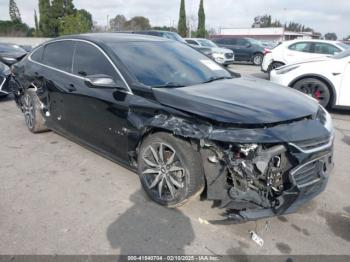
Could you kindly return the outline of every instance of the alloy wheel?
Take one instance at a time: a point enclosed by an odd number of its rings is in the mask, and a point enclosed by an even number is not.
[[[144,176],[144,180],[148,188],[155,196],[161,200],[170,201],[172,200],[180,193],[185,189],[185,182],[186,178],[185,173],[185,169],[182,164],[175,149],[169,145],[164,143],[153,143],[146,148],[142,156],[142,160],[145,165],[142,175]]]
[[[306,81],[296,88],[296,89],[314,98],[323,106],[327,106],[327,103],[328,105],[330,99],[330,95],[328,90],[326,86],[317,82],[307,81]]]
[[[32,99],[30,97],[27,93],[24,97],[23,102],[23,107],[25,119],[26,124],[29,129],[33,129],[34,125],[34,121],[35,111]]]

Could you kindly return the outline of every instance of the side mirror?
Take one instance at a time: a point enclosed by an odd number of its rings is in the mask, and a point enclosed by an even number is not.
[[[113,89],[122,88],[122,85],[118,85],[110,76],[100,74],[102,75],[90,75],[85,77],[85,81],[88,86],[92,88],[100,88]]]

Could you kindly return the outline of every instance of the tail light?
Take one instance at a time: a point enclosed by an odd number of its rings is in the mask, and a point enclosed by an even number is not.
[[[266,48],[265,47],[263,54],[264,56],[267,55],[267,54],[272,52],[270,49]]]

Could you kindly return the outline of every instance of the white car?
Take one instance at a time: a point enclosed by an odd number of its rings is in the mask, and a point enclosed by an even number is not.
[[[319,101],[319,103],[325,107],[346,107],[350,106],[350,49],[333,56],[320,58],[305,62],[293,64],[281,67],[271,71],[270,81],[286,86],[294,88],[314,98]]]
[[[286,41],[282,43],[273,49],[265,49],[265,51],[262,65],[261,66],[261,70],[268,73],[272,70],[282,66],[304,61],[311,59],[316,58],[332,55],[342,52],[349,48],[349,46],[341,42],[336,41],[318,40],[294,40],[290,41]]]
[[[217,63],[224,65],[228,65],[234,63],[235,59],[234,58],[234,52],[231,50],[226,48],[222,48],[218,46],[213,42],[210,40],[202,38],[185,38],[185,41],[190,45],[194,47],[203,47],[210,48],[212,51],[212,56]]]

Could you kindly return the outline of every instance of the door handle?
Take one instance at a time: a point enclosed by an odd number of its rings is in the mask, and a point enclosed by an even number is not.
[[[68,88],[67,88],[69,92],[73,92],[77,90],[75,86],[73,84],[69,84]]]

